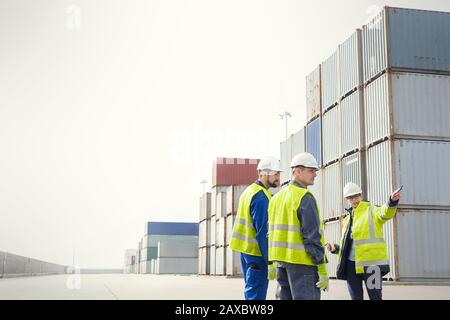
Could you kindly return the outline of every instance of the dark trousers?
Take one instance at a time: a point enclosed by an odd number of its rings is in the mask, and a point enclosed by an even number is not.
[[[319,279],[317,268],[318,267],[303,265],[284,263],[278,263],[277,270],[277,280],[278,284],[276,294],[276,300],[320,300],[320,289],[315,286]]]
[[[245,254],[241,253],[241,263],[245,282],[244,295],[245,300],[266,300],[266,296],[269,282],[268,277],[268,267],[263,257],[252,256]]]
[[[382,300],[382,282],[381,275],[380,273],[376,283],[380,284],[379,288],[369,288],[368,282],[369,278],[374,276],[366,273],[362,274],[356,274],[355,262],[353,261],[347,260],[346,266],[347,284],[348,289],[352,300],[364,300],[363,289],[363,281],[365,285],[370,299],[371,300]]]

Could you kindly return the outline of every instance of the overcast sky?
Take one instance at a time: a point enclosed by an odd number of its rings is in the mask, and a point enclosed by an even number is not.
[[[299,130],[305,120],[305,76],[330,55],[356,28],[360,28],[383,5],[450,11],[450,2],[446,0],[385,1],[365,0],[264,1],[260,0],[125,1],[101,0],[92,1],[0,0],[0,250],[63,264],[71,264],[74,251],[76,264],[85,267],[122,267],[124,249],[137,247],[147,221],[198,221],[198,198],[201,193],[200,179],[211,181],[212,159],[220,156],[257,158],[267,155],[279,156],[279,143],[284,137],[284,125],[277,115],[286,109],[295,115],[289,122],[289,133]]]

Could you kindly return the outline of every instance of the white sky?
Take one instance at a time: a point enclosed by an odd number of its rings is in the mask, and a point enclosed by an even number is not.
[[[267,155],[279,156],[279,143],[284,137],[284,125],[277,115],[287,109],[295,115],[289,122],[290,134],[298,130],[305,120],[305,76],[330,55],[358,27],[367,22],[374,9],[384,5],[450,11],[450,2],[446,0],[385,1],[365,0],[264,1],[260,0],[125,1],[99,0],[94,1],[0,0],[0,250],[69,265],[75,249],[76,263],[82,267],[122,267],[124,249],[137,247],[146,221],[198,221],[198,198],[201,192],[200,179],[211,181],[212,160],[217,156],[258,158]]]

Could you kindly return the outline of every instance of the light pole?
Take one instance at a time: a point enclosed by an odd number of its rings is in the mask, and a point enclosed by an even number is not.
[[[288,135],[288,118],[293,116],[292,115],[290,112],[285,111],[283,114],[279,114],[279,116],[281,119],[282,121],[284,118],[285,122],[285,137],[287,141]]]

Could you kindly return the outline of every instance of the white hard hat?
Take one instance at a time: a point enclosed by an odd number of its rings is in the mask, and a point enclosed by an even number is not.
[[[356,184],[352,182],[350,182],[346,184],[343,191],[344,198],[345,198],[359,194],[362,194],[362,191],[360,187]]]
[[[269,171],[278,172],[282,172],[284,171],[280,169],[280,165],[278,160],[276,158],[272,157],[266,157],[262,159],[261,159],[259,163],[258,162],[257,170],[260,171]]]
[[[312,154],[306,152],[298,154],[292,159],[291,164],[291,168],[294,168],[300,166],[311,168],[319,169],[319,166],[315,158]]]

